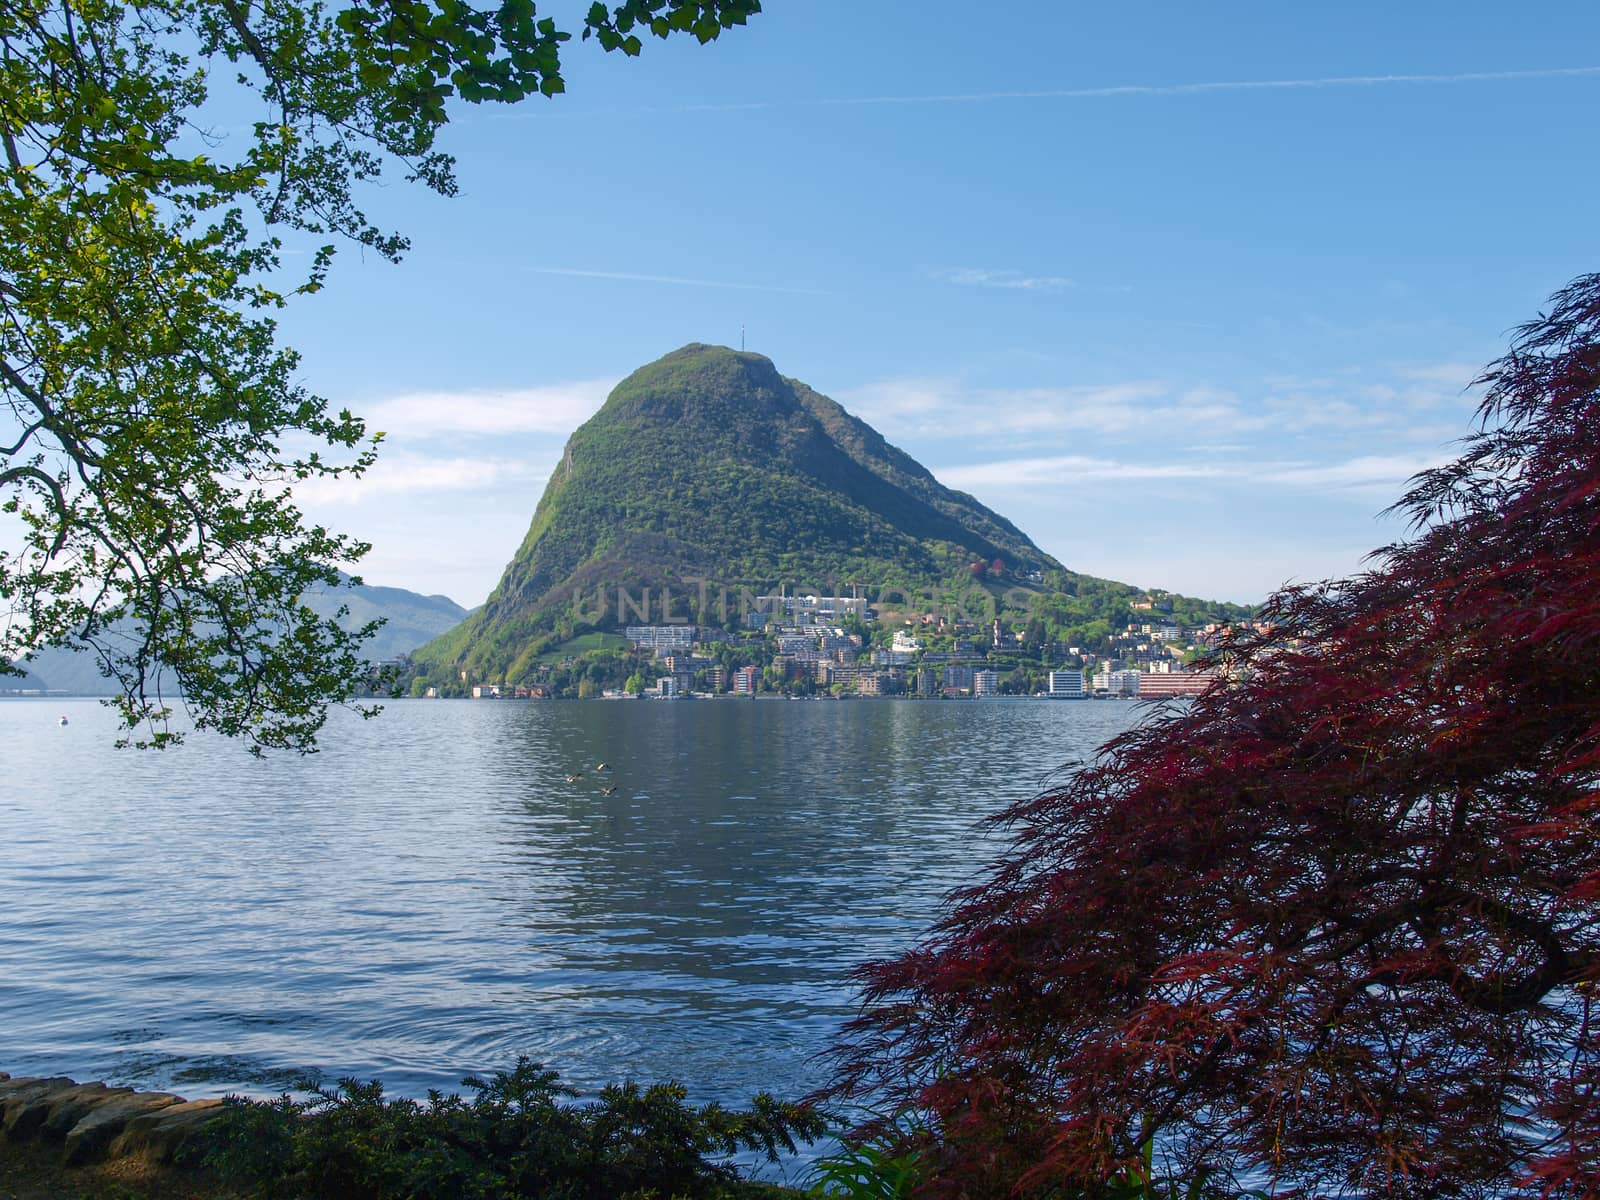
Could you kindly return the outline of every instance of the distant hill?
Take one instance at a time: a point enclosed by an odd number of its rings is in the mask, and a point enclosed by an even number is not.
[[[306,605],[321,616],[332,618],[342,603],[350,612],[340,623],[350,629],[380,617],[386,621],[366,647],[368,657],[376,662],[396,658],[459,623],[469,612],[442,594],[426,596],[402,589],[364,585],[320,590],[305,597]],[[100,674],[93,655],[48,647],[25,665],[26,677],[0,676],[0,692],[35,689],[82,695],[112,695],[117,689]]]
[[[341,605],[348,607],[350,613],[341,623],[351,628],[379,618],[386,622],[367,645],[367,656],[378,661],[392,659],[408,653],[427,641],[461,622],[470,612],[442,594],[422,595],[405,589],[363,584],[352,587],[321,591],[305,597],[306,605],[321,616],[332,617]]]
[[[1075,593],[1081,579],[1035,545],[1019,528],[969,495],[941,485],[928,470],[831,399],[779,373],[767,357],[694,343],[635,371],[615,388],[599,412],[573,433],[538,505],[525,538],[481,610],[412,656],[437,676],[517,681],[529,676],[539,655],[587,630],[667,619],[719,624],[731,616],[721,594],[803,589],[823,594],[860,594],[921,609],[979,590],[1003,607],[1026,611],[1033,596]],[[672,597],[673,611],[663,611],[663,588]],[[644,611],[627,608],[617,589]]]

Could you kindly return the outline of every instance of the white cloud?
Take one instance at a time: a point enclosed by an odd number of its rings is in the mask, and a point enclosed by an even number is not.
[[[1447,362],[1400,369],[1399,374],[1405,378],[1449,388],[1457,391],[1466,389],[1482,372],[1482,367],[1476,364],[1457,362]]]
[[[302,505],[356,504],[377,498],[392,496],[414,497],[422,493],[485,491],[513,483],[541,488],[549,472],[515,460],[456,457],[445,459],[411,453],[385,453],[360,477],[310,479],[293,485],[293,498]]]
[[[1203,382],[1177,383],[1165,380],[1132,380],[1102,385],[972,388],[949,378],[913,377],[886,380],[838,393],[841,402],[894,441],[911,438],[1004,441],[1009,438],[1153,437],[1163,439],[1199,437],[1211,442],[1289,435],[1379,431],[1410,444],[1435,444],[1466,432],[1466,425],[1417,424],[1419,411],[1469,406],[1476,401],[1434,381],[1458,378],[1465,368],[1450,363],[1432,367],[1409,368],[1382,382],[1270,377],[1253,396]]]
[[[1208,529],[1205,539],[1171,539],[1140,542],[1134,537],[1109,546],[1044,547],[1060,557],[1065,554],[1072,568],[1101,577],[1147,586],[1156,584],[1188,595],[1244,603],[1258,603],[1287,583],[1349,577],[1365,570],[1371,547],[1389,535],[1376,524],[1371,529],[1372,543],[1287,539],[1273,532]]]
[[[421,392],[381,399],[367,406],[362,414],[370,430],[383,432],[391,438],[445,434],[498,435],[525,433],[567,434],[599,409],[616,380],[585,380],[570,383],[519,389]]]
[[[1396,415],[1392,410],[1392,399],[1381,386],[1359,389],[1367,404],[1357,404],[1346,398],[1358,390],[1347,386],[1336,395],[1300,391],[1268,395],[1261,402],[1260,427],[1269,427],[1278,431],[1299,433],[1314,430],[1352,430],[1393,424]]]
[[[1419,425],[1417,414],[1437,410],[1441,418],[1470,411],[1478,402],[1477,396],[1466,390],[1470,368],[1451,363],[1434,367],[1402,368],[1386,380],[1363,382],[1349,381],[1271,380],[1272,391],[1260,400],[1261,412],[1273,429],[1285,432],[1380,430],[1409,441],[1436,441],[1465,434],[1467,422],[1449,426],[1441,436],[1439,424]]]
[[[1393,496],[1415,474],[1449,460],[1444,454],[1427,455],[1412,454],[1408,455],[1367,455],[1327,464],[1296,464],[1263,468],[1256,478],[1262,483],[1309,488],[1317,490],[1373,489],[1380,488]]]
[[[1115,481],[1142,482],[1161,480],[1210,480],[1254,487],[1289,487],[1316,492],[1333,492],[1381,490],[1385,495],[1395,495],[1414,474],[1445,461],[1444,455],[1364,455],[1333,463],[1250,461],[1128,461],[1088,455],[1059,455],[1011,458],[934,468],[934,475],[946,485],[964,490],[1006,490],[1099,485]]]
[[[1048,275],[1031,276],[1015,270],[992,270],[972,268],[962,268],[934,271],[933,277],[942,281],[963,286],[1030,291],[1058,290],[1075,286],[1075,281],[1067,277]]]
[[[1105,434],[1120,434],[1143,428],[1159,427],[1182,411],[1184,419],[1204,421],[1232,414],[1232,408],[1211,404],[1175,407],[1167,384],[1137,381],[1106,386],[1015,389],[986,392],[982,399],[983,425],[1014,432],[1089,431]]]
[[[841,403],[853,413],[875,426],[892,424],[903,419],[917,420],[933,416],[944,417],[967,411],[973,406],[957,382],[936,378],[909,377],[884,381],[837,393]]]
[[[1114,480],[1130,480],[1221,478],[1233,474],[1231,469],[1220,465],[1177,462],[1134,463],[1081,455],[1059,455],[1005,459],[986,462],[934,468],[935,476],[948,486],[965,490],[981,489],[1032,488],[1054,484],[1065,486]]]
[[[1108,385],[967,390],[949,380],[912,378],[886,381],[840,393],[841,403],[893,440],[910,434],[967,439],[983,435],[1089,432],[1118,435],[1141,429],[1170,428],[1173,421],[1238,424],[1246,419],[1226,392],[1196,388],[1176,396],[1170,386],[1160,381],[1133,381]]]

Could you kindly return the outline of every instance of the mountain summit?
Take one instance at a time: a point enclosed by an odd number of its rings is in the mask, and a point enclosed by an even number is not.
[[[618,588],[631,600],[677,596],[677,619],[706,622],[721,591],[856,588],[874,598],[888,591],[930,601],[981,578],[987,588],[1036,588],[1044,572],[1063,569],[1015,526],[968,495],[942,486],[929,471],[831,399],[780,373],[764,355],[693,343],[639,369],[617,385],[601,409],[573,433],[536,509],[528,533],[481,612],[418,653],[424,659],[470,666],[485,674],[509,673],[535,640],[634,621],[668,619],[666,611],[623,609]]]

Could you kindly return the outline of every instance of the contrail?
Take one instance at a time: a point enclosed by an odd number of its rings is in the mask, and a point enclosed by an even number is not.
[[[1334,76],[1292,79],[1214,81],[1177,84],[1130,84],[1085,88],[827,98],[723,104],[686,105],[657,111],[688,112],[732,111],[786,107],[868,106],[998,102],[1009,100],[1058,100],[1112,98],[1128,96],[1175,96],[1234,91],[1304,90],[1405,85],[1436,85],[1584,77],[1600,75],[1600,66],[1438,74],[1397,74]]]
[[[1179,95],[1233,91],[1367,87],[1400,84],[1442,84],[1509,81],[1542,78],[1576,77],[1600,74],[1600,66],[1444,74],[1400,74],[1322,77],[1297,79],[1221,81],[1166,85],[1120,85],[1090,88],[1018,91],[920,96],[888,96],[819,100],[814,103],[830,105],[982,102],[1012,99],[1068,99]]]

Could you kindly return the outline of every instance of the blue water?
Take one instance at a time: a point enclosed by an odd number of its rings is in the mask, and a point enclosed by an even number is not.
[[[530,1055],[585,1089],[618,1079],[681,1079],[696,1101],[742,1102],[761,1089],[792,1099],[824,1082],[817,1056],[854,1009],[847,971],[865,958],[901,951],[934,919],[947,889],[977,879],[1002,842],[981,820],[1138,718],[1139,706],[1106,701],[563,703],[400,701],[371,722],[336,713],[317,756],[250,759],[238,745],[203,736],[165,753],[114,751],[114,718],[92,701],[0,701],[0,1068],[174,1089],[188,1096],[278,1092],[301,1078],[380,1077],[391,1093],[418,1095]]]

